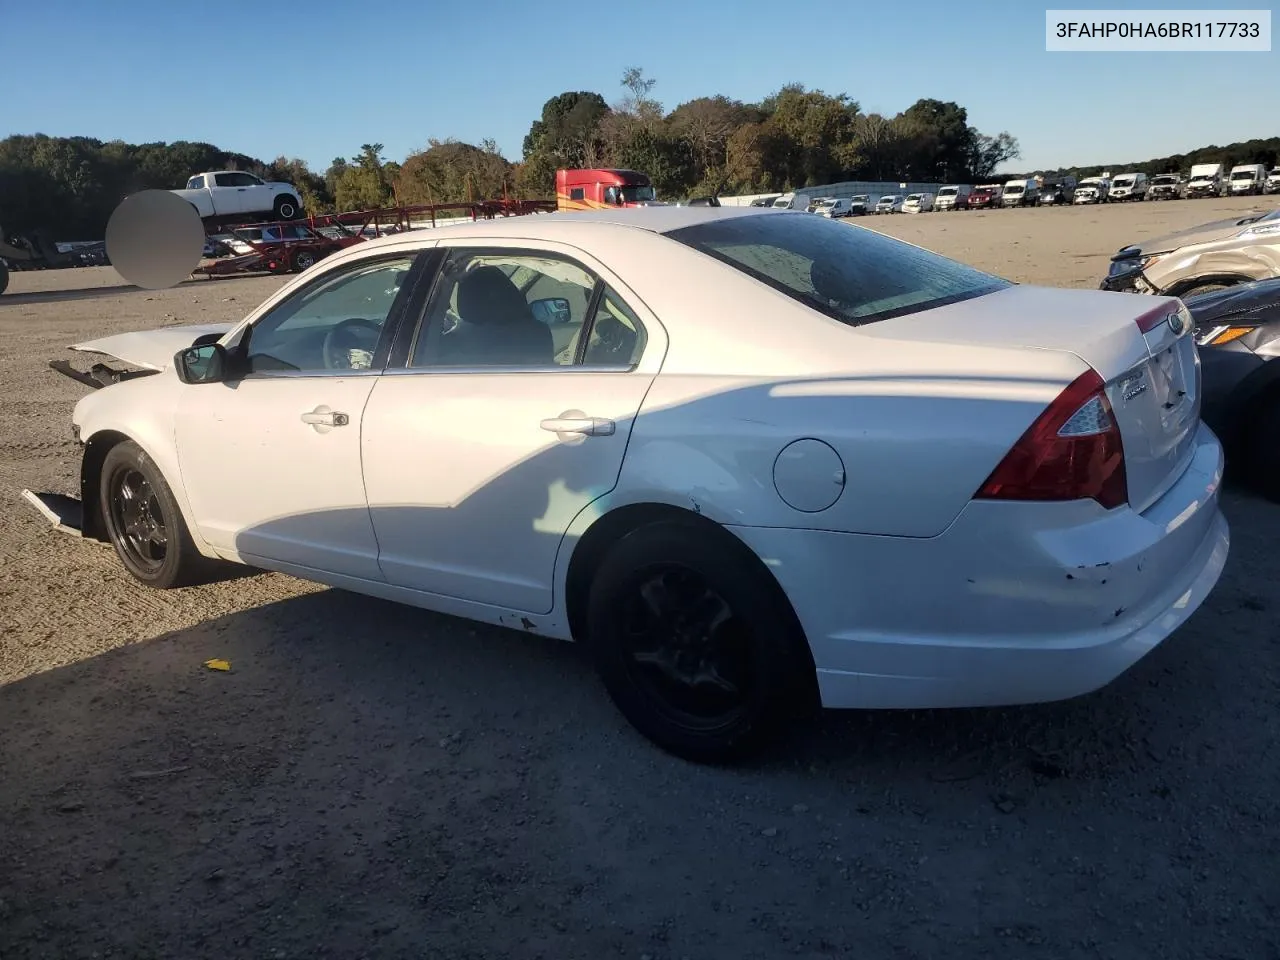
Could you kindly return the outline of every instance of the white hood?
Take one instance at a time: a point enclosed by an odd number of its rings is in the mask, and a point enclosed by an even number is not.
[[[191,345],[197,337],[214,333],[221,335],[233,328],[231,323],[176,326],[115,335],[71,345],[70,349],[79,351],[102,354],[113,357],[131,365],[161,371],[171,365],[173,357],[178,351]]]

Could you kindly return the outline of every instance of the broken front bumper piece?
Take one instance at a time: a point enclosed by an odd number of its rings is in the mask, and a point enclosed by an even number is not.
[[[25,488],[21,495],[31,504],[51,523],[55,530],[82,539],[86,539],[83,534],[83,505],[80,500],[61,494],[46,492],[37,493]]]

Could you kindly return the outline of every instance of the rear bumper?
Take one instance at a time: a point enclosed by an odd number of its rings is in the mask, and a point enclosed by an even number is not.
[[[1224,459],[1218,438],[1202,424],[1191,464],[1173,487],[1142,515],[1125,509],[1108,513],[1089,501],[1062,505],[972,501],[944,534],[925,540],[783,529],[734,528],[774,572],[796,609],[814,655],[823,706],[838,708],[927,708],[989,706],[1053,701],[1085,694],[1109,683],[1158,645],[1196,610],[1220,578],[1229,549],[1229,529],[1217,503]]]

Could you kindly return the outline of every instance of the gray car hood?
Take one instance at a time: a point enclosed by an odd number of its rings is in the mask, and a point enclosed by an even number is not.
[[[1128,255],[1169,252],[1188,245],[1209,242],[1231,237],[1246,228],[1239,221],[1263,215],[1268,211],[1261,211],[1256,213],[1245,213],[1231,218],[1200,225],[1185,230],[1146,240],[1124,247],[1123,252]]]

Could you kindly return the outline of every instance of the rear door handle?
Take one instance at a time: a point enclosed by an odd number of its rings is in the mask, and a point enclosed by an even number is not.
[[[588,436],[605,436],[614,434],[617,425],[612,419],[590,417],[578,410],[563,412],[559,417],[542,420],[540,426],[545,430],[559,434],[578,434]]]
[[[313,425],[334,426],[344,426],[349,424],[349,417],[346,413],[334,412],[324,412],[314,411],[301,414],[302,422]]]

